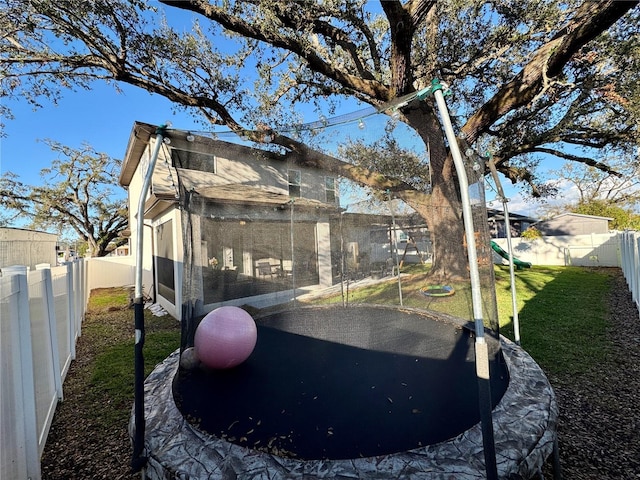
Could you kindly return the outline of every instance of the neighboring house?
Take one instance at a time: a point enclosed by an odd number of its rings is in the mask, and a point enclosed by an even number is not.
[[[341,226],[332,226],[332,232],[342,232],[342,237],[335,240],[343,243],[345,265],[344,269],[353,277],[367,276],[373,273],[381,273],[388,274],[392,273],[396,263],[413,264],[432,261],[432,244],[429,231],[421,217],[415,213],[389,214],[382,213],[379,208],[377,213],[370,209],[368,214],[358,210],[343,213]]]
[[[18,265],[26,266],[33,270],[40,264],[47,264],[52,267],[56,266],[57,258],[57,253],[56,248],[58,241],[58,235],[39,231],[16,228],[8,228],[0,227],[0,269],[11,266]]]
[[[111,256],[115,256],[119,257],[124,256],[128,256],[129,254],[129,245],[122,245],[117,247],[116,247],[110,251],[108,255]]]
[[[613,218],[573,213],[565,213],[549,219],[537,222],[533,225],[544,235],[549,236],[575,235],[592,234],[600,234],[609,232],[609,222]]]
[[[191,296],[195,294],[203,312],[210,310],[222,302],[249,303],[248,298],[271,296],[305,286],[331,286],[336,275],[335,252],[341,246],[332,241],[331,224],[339,220],[340,212],[336,178],[312,167],[300,167],[291,161],[291,154],[283,155],[180,131],[168,130],[167,135],[171,142],[162,146],[144,208],[145,227],[143,257],[145,293],[153,287],[158,302],[177,318],[181,316],[183,278],[188,274],[195,284],[190,285]],[[137,242],[136,215],[145,172],[151,157],[158,127],[136,121],[133,127],[119,179],[121,185],[128,189],[130,241],[134,255]],[[185,252],[192,259],[187,274],[183,268]],[[188,192],[188,198],[179,198],[178,183]],[[187,205],[191,215],[184,212]]]
[[[492,238],[506,238],[506,225],[504,212],[500,210],[488,208],[487,211],[490,234]],[[520,237],[523,231],[524,231],[536,222],[536,219],[523,215],[509,212],[509,222],[511,229],[511,237]]]

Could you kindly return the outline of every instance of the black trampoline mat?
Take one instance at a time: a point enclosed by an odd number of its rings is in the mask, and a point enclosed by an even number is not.
[[[233,369],[220,371],[199,369],[192,371],[179,370],[174,380],[174,396],[178,407],[186,418],[201,430],[234,443],[279,455],[305,459],[341,459],[383,455],[412,449],[446,440],[455,436],[479,422],[477,377],[475,372],[473,338],[468,329],[398,309],[361,307],[297,309],[258,320],[258,340],[255,350],[246,362]],[[506,389],[508,382],[506,369],[499,354],[491,362],[493,404],[497,403]]]

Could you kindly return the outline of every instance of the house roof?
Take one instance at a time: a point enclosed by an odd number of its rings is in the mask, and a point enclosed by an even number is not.
[[[581,214],[569,212],[567,213],[560,214],[549,219],[541,221],[537,223],[549,222],[547,221],[558,219],[567,216],[574,217],[578,217],[588,219],[599,219],[611,221],[614,219],[611,217],[606,217],[594,215]]]
[[[534,218],[529,216],[518,214],[513,212],[509,212],[509,217],[511,221],[523,221],[531,223],[538,221]],[[504,220],[505,218],[504,211],[492,208],[487,208],[488,219],[492,218],[496,220]]]
[[[211,178],[212,182],[207,182],[207,177],[214,177],[211,173],[178,169],[181,175],[181,181],[186,189],[213,203],[224,204],[231,204],[277,206],[282,207],[293,202],[296,208],[321,208],[325,210],[337,212],[341,210],[338,206],[311,199],[301,198],[292,198],[287,194],[267,188],[251,186],[240,184],[219,184],[218,178]],[[156,175],[154,175],[154,190],[145,204],[145,218],[153,218],[179,202],[174,186],[168,188],[164,179],[160,179],[158,188],[156,183]]]
[[[253,205],[268,205],[283,206],[291,202],[292,198],[283,189],[235,184],[221,184],[220,176],[213,173],[172,167],[168,167],[170,176],[165,169],[156,169],[153,174],[151,190],[149,197],[145,203],[145,218],[153,218],[177,204],[179,199],[177,185],[180,181],[186,190],[195,192],[204,199],[217,203]],[[120,185],[129,186],[145,150],[151,138],[157,134],[158,126],[141,122],[135,122],[133,126],[119,179]],[[297,207],[310,208],[322,208],[329,211],[341,211],[338,206],[316,200],[304,198],[296,198],[292,200]],[[186,133],[171,130],[171,138],[180,141],[186,141]],[[214,144],[219,142],[203,137],[198,138],[206,144]]]
[[[136,121],[133,126],[130,135],[119,178],[119,182],[123,187],[128,187],[135,172],[144,151],[150,140],[150,138],[156,134],[158,127],[154,125]]]
[[[14,240],[18,238],[22,239],[27,238],[36,238],[34,237],[42,238],[46,237],[53,240],[57,240],[58,234],[46,232],[38,230],[29,229],[16,227],[0,227],[0,240],[9,240],[10,238]]]
[[[182,183],[185,189],[196,193],[205,199],[219,203],[234,203],[270,205],[283,206],[293,201],[295,206],[340,210],[336,205],[305,198],[292,198],[281,189],[265,187],[249,186],[241,184],[220,184],[219,176],[209,172],[180,169],[176,169]]]

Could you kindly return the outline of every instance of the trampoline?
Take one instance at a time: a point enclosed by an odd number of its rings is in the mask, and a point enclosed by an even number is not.
[[[420,311],[379,306],[363,306],[357,307],[325,306],[303,308],[272,314],[258,320],[258,343],[251,357],[243,364],[231,370],[180,370],[174,380],[175,401],[182,414],[198,429],[242,446],[305,460],[354,458],[386,455],[437,443],[456,436],[479,422],[478,395],[471,329],[450,318],[438,317]],[[500,400],[508,384],[508,375],[495,340],[491,368],[493,405]]]
[[[465,322],[445,314],[397,307],[360,305],[347,307],[335,306],[306,307],[257,318],[259,333],[257,348],[244,364],[228,371],[186,370],[179,369],[179,350],[170,355],[145,381],[145,415],[149,429],[144,442],[148,462],[145,474],[148,479],[185,478],[195,479],[254,478],[284,479],[303,478],[402,478],[407,479],[486,478],[473,357],[473,330]],[[532,478],[553,449],[558,414],[553,390],[537,364],[517,345],[488,336],[493,400],[493,417],[500,478]],[[132,416],[130,433],[135,429]]]
[[[418,216],[398,213],[389,204],[386,212],[347,213],[328,200],[326,189],[311,189],[299,198],[286,189],[286,157],[254,147],[246,167],[258,178],[278,179],[270,191],[250,187],[244,177],[230,177],[223,186],[208,160],[236,152],[242,145],[203,137],[198,144],[189,132],[158,128],[151,158],[157,160],[161,148],[171,174],[179,175],[179,190],[171,190],[170,199],[182,198],[179,219],[162,223],[164,231],[182,232],[183,264],[174,261],[174,276],[160,279],[159,290],[173,295],[182,320],[181,345],[143,381],[142,340],[136,343],[136,396],[129,429],[133,442],[132,466],[143,470],[147,479],[313,479],[364,478],[369,479],[532,478],[555,447],[557,412],[554,393],[540,368],[523,350],[500,336],[491,253],[480,240],[489,237],[481,170],[464,163],[452,129],[439,83],[432,87],[458,176],[466,254],[447,261],[447,270],[469,275],[470,297],[463,292],[443,300],[456,315],[403,307],[402,278],[397,276],[397,306],[372,305],[391,297],[367,292],[357,304],[348,279],[368,277],[380,265],[399,264],[398,233],[423,234],[426,227]],[[245,362],[230,370],[181,369],[179,352],[192,347],[198,322],[206,313],[222,305],[248,306],[267,313],[257,317],[258,338],[255,350]],[[338,292],[342,304],[300,307],[304,291]],[[145,339],[140,295],[136,294],[136,339]],[[441,285],[421,293],[452,296],[454,289]],[[159,249],[174,251],[173,236],[166,234]],[[388,115],[381,113],[368,118],[386,128]],[[443,235],[443,242],[459,242],[459,230]],[[137,261],[136,292],[141,291],[142,267]],[[445,201],[430,206],[445,212],[452,206]],[[211,267],[214,258],[233,274]],[[171,136],[171,147],[163,147],[165,135]],[[139,224],[146,213],[140,200]],[[270,308],[291,308],[275,312]]]

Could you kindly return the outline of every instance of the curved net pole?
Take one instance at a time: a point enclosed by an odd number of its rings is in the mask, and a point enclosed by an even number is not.
[[[516,344],[520,346],[520,333],[516,293],[513,250],[509,215],[507,203],[508,199],[504,193],[497,171],[493,157],[490,155],[488,162],[489,169],[496,185],[498,195],[502,201],[505,221],[505,225],[510,275],[510,280],[512,303],[514,338]]]
[[[348,300],[345,294],[345,274],[346,262],[344,248],[344,225],[343,227],[344,219],[344,214],[347,209],[345,207],[345,211],[340,212],[340,220],[339,224],[340,232],[340,284],[341,290],[342,306],[346,308]]]
[[[135,273],[134,310],[135,343],[134,348],[134,414],[135,428],[133,442],[133,450],[131,462],[131,468],[134,473],[138,473],[146,466],[147,457],[143,455],[145,435],[144,400],[144,359],[143,350],[145,338],[144,313],[142,278],[143,270],[144,210],[146,197],[148,193],[159,152],[166,134],[167,125],[161,125],[156,131],[155,145],[145,175],[139,199],[137,214],[136,268]]]
[[[453,128],[442,90],[442,86],[438,80],[433,80],[430,92],[434,95],[447,141],[448,141],[456,170],[460,187],[465,233],[467,245],[474,319],[476,335],[475,346],[475,357],[479,391],[479,405],[481,420],[486,473],[489,480],[498,480],[497,466],[492,419],[492,413],[488,351],[488,347],[485,339],[484,330],[480,278],[479,272],[468,181],[462,157]]]

